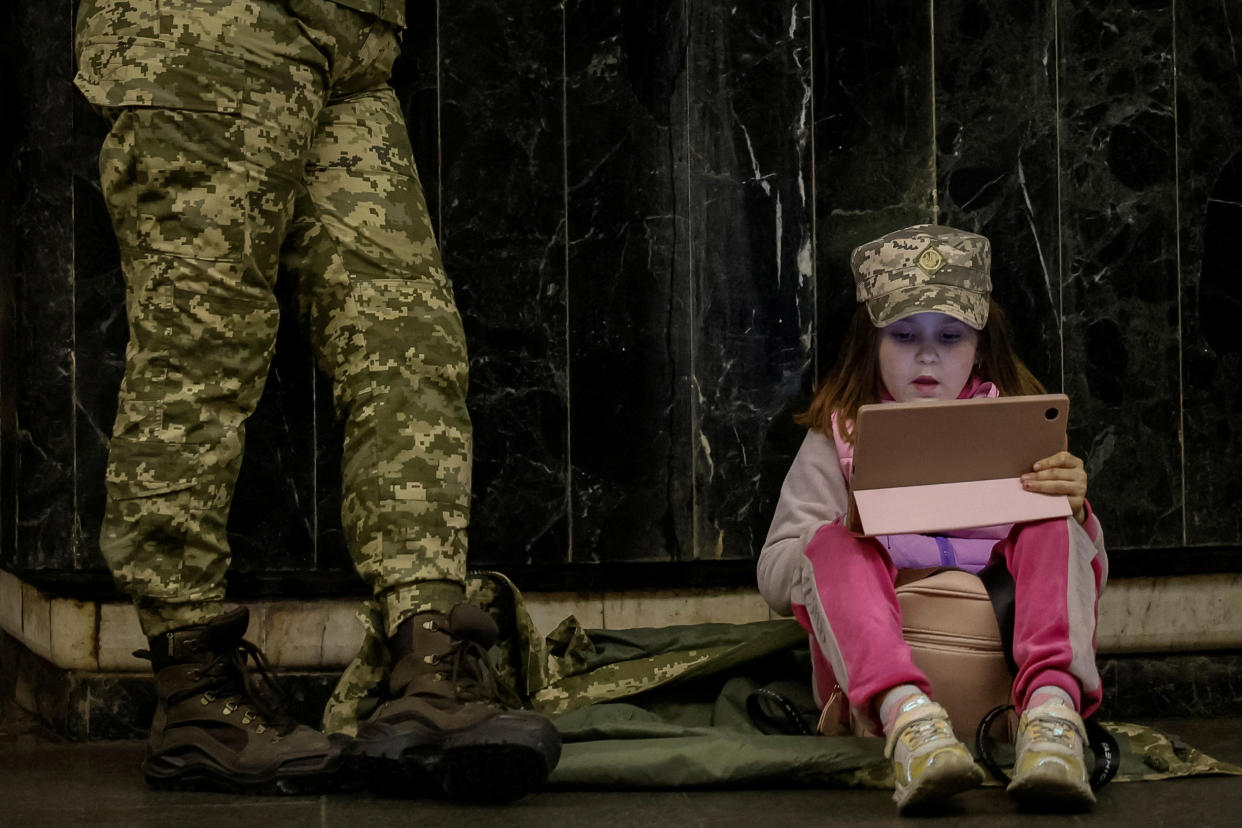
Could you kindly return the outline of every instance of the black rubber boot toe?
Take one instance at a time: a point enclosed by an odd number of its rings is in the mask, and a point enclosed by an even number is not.
[[[436,795],[481,802],[512,801],[541,786],[559,761],[562,744],[550,720],[533,712],[508,709],[497,700],[494,688],[488,685],[487,649],[496,641],[496,625],[484,611],[464,603],[448,614],[424,613],[404,621],[393,640],[394,666],[389,684],[390,697],[361,728],[346,753],[356,775],[384,793],[407,796]]]

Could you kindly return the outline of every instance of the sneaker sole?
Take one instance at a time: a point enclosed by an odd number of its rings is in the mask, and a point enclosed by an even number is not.
[[[444,733],[422,730],[393,733],[377,738],[359,738],[345,751],[346,773],[356,782],[385,794],[396,796],[440,795],[455,799],[500,803],[516,800],[542,785],[560,758],[560,741],[554,727],[550,723],[535,733],[528,727],[515,728],[489,727],[486,732],[463,731]]]
[[[938,803],[957,794],[982,785],[985,778],[982,770],[970,759],[955,757],[955,762],[940,764],[939,769],[923,775],[911,785],[903,789],[895,790],[893,798],[899,810],[903,812]]]
[[[1047,774],[1029,773],[1023,777],[1015,778],[1006,789],[1008,794],[1019,804],[1029,809],[1059,811],[1079,811],[1088,810],[1095,804],[1095,796],[1088,785],[1059,774]]]

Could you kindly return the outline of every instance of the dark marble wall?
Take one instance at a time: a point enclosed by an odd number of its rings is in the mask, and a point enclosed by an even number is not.
[[[1085,416],[1077,418],[1076,441],[1086,454],[1088,470],[1110,496],[1109,509],[1136,545],[1172,545],[1183,541],[1185,520],[1179,427],[1181,405],[1178,317],[1178,233],[1174,111],[1173,16],[1167,4],[1087,4],[1062,20],[1060,49],[1062,118],[1062,258],[1064,385]],[[1132,455],[1132,446],[1142,446],[1141,459]],[[1084,430],[1085,421],[1098,423],[1090,433]]]
[[[1224,240],[1242,229],[1238,197],[1242,166],[1242,73],[1233,39],[1242,26],[1242,6],[1209,2],[1071,0],[999,4],[967,0],[936,0],[913,15],[901,4],[880,2],[841,18],[834,2],[814,5],[828,15],[815,44],[827,43],[816,64],[816,171],[870,177],[874,188],[853,184],[833,193],[833,177],[817,185],[821,361],[830,359],[851,304],[844,250],[907,217],[938,220],[988,234],[994,245],[996,297],[1008,310],[1021,354],[1050,389],[1067,391],[1072,400],[1071,446],[1088,463],[1092,495],[1113,548],[1186,550],[1201,547],[1236,550],[1242,538],[1238,387],[1240,349],[1224,331],[1239,307],[1239,268]],[[1214,564],[1237,567],[1237,556],[1224,553]],[[934,131],[934,152],[927,152],[929,131]],[[838,294],[823,299],[830,282]]]
[[[4,435],[15,443],[6,454],[16,467],[16,490],[4,493],[7,498],[16,498],[17,536],[29,560],[50,560],[72,569],[84,563],[77,534],[78,479],[74,473],[80,411],[73,394],[78,372],[73,347],[78,308],[75,300],[74,195],[78,181],[74,167],[77,105],[74,90],[53,72],[25,73],[7,74],[8,82],[19,84],[16,102],[22,124],[38,125],[37,131],[28,129],[16,149],[16,208],[13,214],[15,241],[13,269],[6,274],[14,280],[15,312],[5,321],[12,325],[12,348],[4,355],[15,366],[5,396],[14,408],[14,431]],[[40,4],[25,4],[11,10],[14,25],[8,32],[20,32],[32,65],[42,67],[72,66],[71,44],[62,33],[72,26],[71,7],[64,3],[45,8]]]
[[[1233,240],[1242,226],[1242,77],[1234,44],[1242,7],[1212,0],[1038,0],[1028,3],[789,0],[751,5],[577,1],[530,5],[471,0],[442,5],[414,0],[394,83],[404,104],[424,186],[469,335],[477,444],[472,561],[540,577],[599,564],[626,566],[656,586],[671,563],[741,564],[757,554],[781,479],[801,435],[789,420],[834,357],[853,304],[849,249],[900,225],[934,219],[987,233],[994,241],[996,296],[1008,309],[1021,352],[1041,380],[1073,397],[1072,447],[1088,461],[1094,499],[1115,549],[1237,548],[1242,541],[1241,341],[1232,332],[1242,296]],[[106,126],[71,88],[73,0],[20,0],[4,9],[6,102],[20,127],[6,133],[0,264],[0,506],[0,566],[77,589],[104,583],[95,537],[102,508],[102,473],[125,337],[118,259],[98,189],[95,154]],[[285,312],[270,383],[253,421],[232,524],[238,581],[290,592],[353,589],[339,523],[339,438],[325,381],[313,368],[286,280],[278,286]]]
[[[1235,38],[1242,37],[1242,7],[1235,3],[1178,2],[1173,45],[1177,51],[1177,85],[1174,134],[1178,172],[1176,211],[1178,234],[1180,340],[1177,345],[1182,364],[1186,537],[1190,543],[1237,543],[1242,534],[1242,475],[1242,341],[1237,326],[1242,306],[1242,261],[1236,251],[1242,224],[1242,70]]]

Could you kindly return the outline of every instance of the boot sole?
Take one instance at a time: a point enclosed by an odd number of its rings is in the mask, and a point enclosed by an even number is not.
[[[351,757],[348,763],[350,776],[384,794],[401,797],[427,795],[495,803],[512,802],[544,784],[549,773],[539,753],[525,748],[502,745],[464,747],[443,752],[417,748],[405,750],[396,758],[362,755]]]
[[[389,795],[405,797],[428,795],[496,803],[514,801],[542,785],[559,759],[560,743],[554,727],[550,724],[536,732],[527,727],[508,728],[492,723],[484,732],[469,730],[445,733],[418,728],[358,738],[347,750],[344,757],[347,775],[355,782]]]
[[[147,757],[142,766],[145,779],[150,789],[167,791],[212,791],[247,795],[288,796],[325,793],[340,789],[343,780],[340,773],[342,762],[337,758],[318,768],[295,771],[278,769],[264,774],[238,774],[220,766],[207,757],[155,757]]]

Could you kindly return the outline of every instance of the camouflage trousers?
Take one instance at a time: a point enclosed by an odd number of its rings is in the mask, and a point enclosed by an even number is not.
[[[467,365],[462,325],[438,253],[397,99],[386,83],[399,48],[396,29],[381,20],[323,0],[83,0],[77,21],[78,87],[113,123],[99,156],[102,186],[121,251],[129,329],[126,363],[109,455],[101,549],[120,586],[134,597],[148,636],[219,614],[230,556],[225,527],[244,446],[244,424],[260,398],[274,348],[279,313],[273,290],[278,271],[298,280],[301,307],[319,365],[332,379],[335,406],[344,424],[342,516],[351,556],[376,595],[390,633],[401,619],[423,609],[445,609],[463,597],[471,463],[471,430],[465,404]]]

